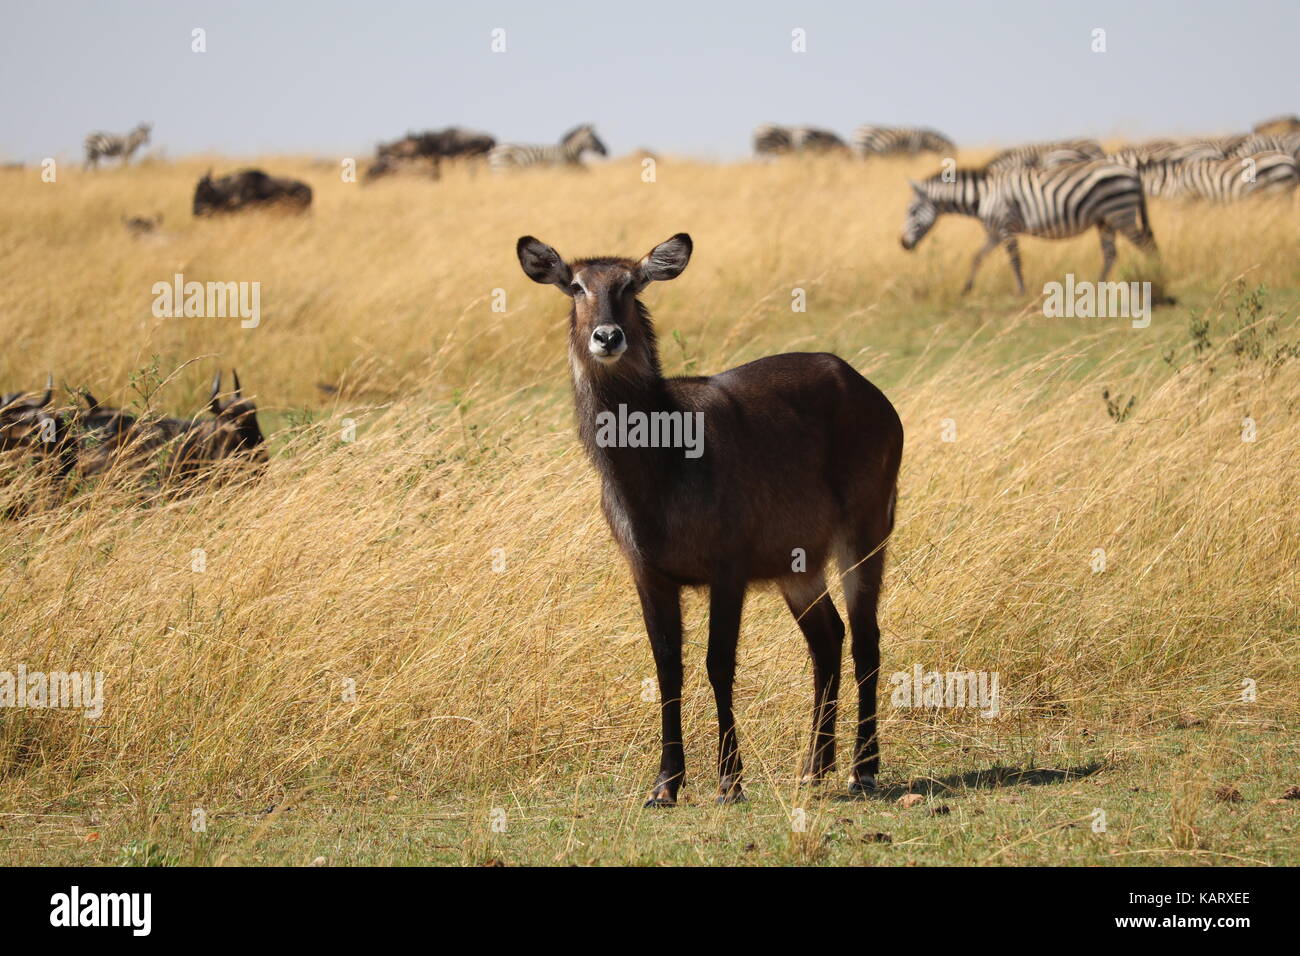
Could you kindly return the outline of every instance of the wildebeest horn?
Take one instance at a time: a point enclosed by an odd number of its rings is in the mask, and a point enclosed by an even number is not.
[[[52,401],[54,384],[52,373],[47,373],[47,385],[46,390],[40,404],[41,408],[47,405]]]
[[[242,391],[239,378],[236,370],[232,366],[232,374],[234,382],[234,397],[237,399],[242,397]]]
[[[100,404],[98,401],[88,389],[88,388],[83,387],[80,391],[87,404],[90,411],[95,411],[99,408]]]
[[[213,379],[209,403],[209,407],[213,414],[219,414],[220,410],[220,405],[218,401],[218,396],[220,388],[221,376],[220,370],[218,370]]]

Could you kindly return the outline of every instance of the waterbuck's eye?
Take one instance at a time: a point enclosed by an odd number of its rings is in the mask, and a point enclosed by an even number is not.
[[[571,283],[569,290],[571,295],[576,296],[584,293],[585,291],[577,281]]]

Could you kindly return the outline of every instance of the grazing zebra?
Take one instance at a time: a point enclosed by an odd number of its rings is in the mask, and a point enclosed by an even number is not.
[[[1077,139],[1021,145],[1004,150],[993,157],[983,166],[986,172],[995,173],[1024,167],[1046,169],[1065,164],[1100,160],[1104,158],[1104,150],[1096,141],[1088,139]]]
[[[914,155],[924,152],[932,152],[940,154],[950,154],[956,152],[956,146],[949,138],[934,130],[926,128],[894,127],[864,125],[856,129],[852,136],[853,147],[858,154],[864,157],[883,155]]]
[[[1138,172],[1147,194],[1160,197],[1228,202],[1239,201],[1249,196],[1288,192],[1300,184],[1300,166],[1294,157],[1280,152],[1270,152],[1247,157],[1236,157],[1223,160],[1202,160],[1182,163],[1156,162],[1139,167]]]
[[[152,124],[141,123],[127,134],[123,135],[112,134],[100,131],[94,132],[87,136],[84,143],[86,157],[85,168],[96,168],[100,157],[121,157],[123,165],[127,165],[132,155],[140,146],[149,142]]]
[[[1119,231],[1143,251],[1157,251],[1149,223],[1141,181],[1133,169],[1105,162],[1092,162],[1042,170],[1023,168],[991,174],[979,169],[960,169],[935,175],[921,183],[912,182],[914,197],[909,207],[901,238],[903,249],[912,250],[929,231],[941,214],[950,213],[978,217],[987,232],[984,246],[976,253],[962,294],[969,292],[982,259],[999,243],[1006,248],[1019,293],[1024,293],[1017,237],[1022,234],[1046,238],[1069,238],[1096,226],[1099,232],[1103,257],[1101,281],[1105,280],[1116,256],[1114,234]]]
[[[487,155],[489,166],[497,172],[509,169],[539,166],[582,166],[582,157],[585,152],[590,151],[605,157],[609,153],[589,123],[572,129],[555,145],[502,144],[491,149]]]
[[[771,124],[765,124],[756,128],[753,134],[753,143],[755,156],[777,155],[794,152],[821,153],[847,151],[848,147],[840,137],[833,132],[815,127],[803,126],[788,127]]]

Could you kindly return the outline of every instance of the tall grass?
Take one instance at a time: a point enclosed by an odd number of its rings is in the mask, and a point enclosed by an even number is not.
[[[657,704],[642,692],[653,671],[629,579],[598,513],[598,485],[572,436],[562,299],[522,276],[513,255],[515,237],[532,232],[567,254],[640,253],[676,231],[690,231],[698,252],[683,278],[647,292],[669,372],[711,372],[782,349],[834,349],[886,388],[909,435],[881,613],[885,675],[914,666],[999,672],[1004,699],[999,718],[883,709],[885,775],[943,774],[930,743],[967,737],[1005,760],[1051,758],[1063,720],[1145,731],[1183,716],[1296,719],[1300,559],[1300,359],[1270,360],[1296,333],[1300,248],[1294,199],[1219,210],[1153,206],[1166,279],[1181,302],[1140,331],[1121,320],[1051,320],[1011,295],[1006,261],[991,255],[971,299],[955,294],[979,235],[974,223],[946,222],[910,257],[896,243],[910,176],[927,172],[925,163],[725,165],[662,161],[651,184],[636,163],[611,163],[589,174],[487,175],[455,170],[441,182],[342,183],[333,168],[272,158],[267,169],[308,179],[318,198],[310,216],[189,220],[188,193],[207,161],[61,176],[47,185],[31,172],[0,171],[9,200],[0,223],[0,389],[34,387],[50,368],[64,385],[91,385],[103,401],[131,402],[130,377],[155,366],[159,376],[202,355],[155,399],[166,412],[192,414],[214,367],[236,366],[273,430],[273,458],[263,479],[142,502],[138,491],[103,483],[0,524],[0,668],[104,671],[108,705],[98,721],[62,711],[0,711],[0,772],[11,802],[124,793],[145,808],[183,797],[220,804],[313,787],[458,798],[503,785],[525,796],[597,777],[632,795],[648,782],[658,738]],[[742,745],[751,777],[787,781],[805,744],[812,683],[803,643],[777,595],[758,590],[746,605],[737,693]],[[188,279],[262,282],[262,325],[244,331],[234,319],[154,319],[150,287],[179,271]],[[688,600],[686,734],[692,779],[711,784],[712,700],[703,671],[704,601]],[[1091,278],[1101,257],[1094,237],[1024,247],[1029,288],[1071,272]],[[1239,275],[1270,288],[1262,314],[1237,316]],[[121,215],[163,211],[160,236],[128,240]],[[1137,400],[1122,422],[1108,416],[1102,390]],[[1210,329],[1199,352],[1186,323],[1205,318]],[[7,495],[33,481],[11,462]],[[808,312],[791,312],[791,289],[807,291]],[[1254,335],[1266,344],[1259,357],[1234,347]],[[1259,686],[1258,703],[1241,703],[1245,678]]]

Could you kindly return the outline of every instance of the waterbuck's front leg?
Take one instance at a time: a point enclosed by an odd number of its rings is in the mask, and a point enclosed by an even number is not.
[[[710,586],[710,610],[707,670],[716,700],[719,730],[719,791],[717,803],[743,802],[745,798],[742,784],[743,768],[739,752],[732,705],[733,688],[739,632],[746,586],[744,581],[725,576],[715,579]]]
[[[684,781],[685,768],[681,724],[682,666],[682,627],[679,586],[647,576],[647,580],[638,582],[637,586],[645,623],[655,662],[661,703],[662,745],[660,769],[645,807],[675,806],[679,789]]]

